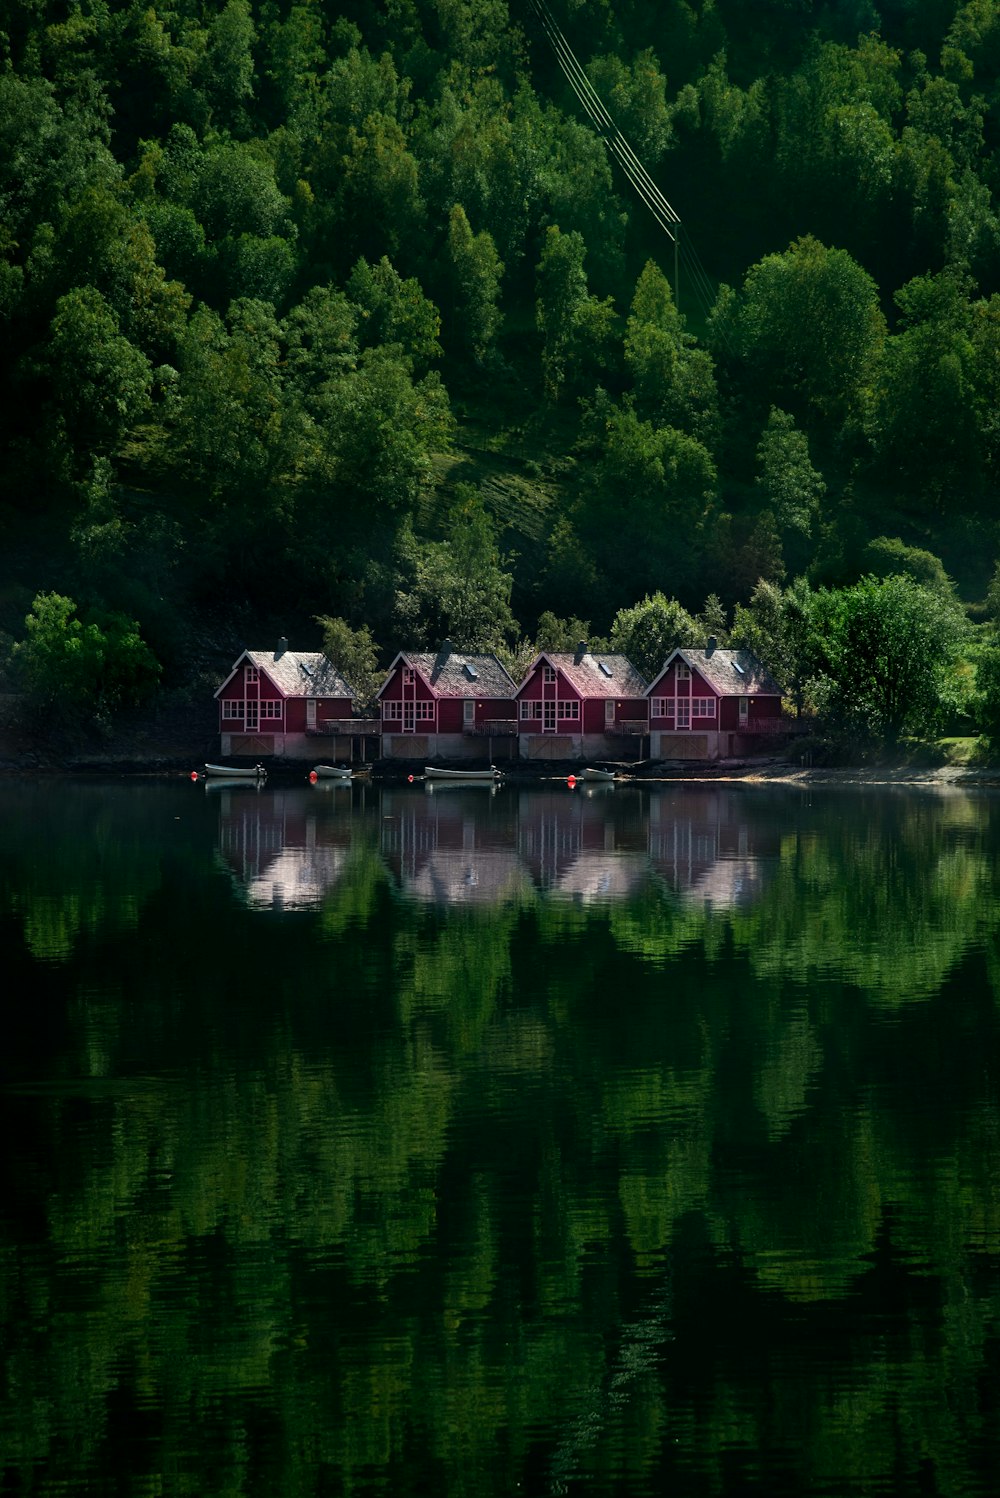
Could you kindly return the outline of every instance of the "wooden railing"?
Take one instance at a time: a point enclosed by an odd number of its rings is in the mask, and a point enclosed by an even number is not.
[[[518,723],[516,719],[499,719],[495,720],[485,720],[478,723],[463,724],[463,733],[468,736],[489,737],[516,737],[518,733]]]
[[[313,729],[307,729],[307,733],[328,736],[360,736],[377,735],[382,732],[382,721],[378,718],[324,719]]]
[[[649,726],[646,719],[623,719],[605,724],[604,732],[609,735],[616,736],[642,736],[649,732]]]

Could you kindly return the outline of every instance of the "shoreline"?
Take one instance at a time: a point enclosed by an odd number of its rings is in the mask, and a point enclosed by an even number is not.
[[[766,761],[741,760],[712,763],[677,761],[615,767],[622,778],[616,784],[633,786],[664,784],[830,787],[985,789],[1000,788],[1000,764],[988,766],[946,765],[805,766],[770,758]],[[56,759],[0,763],[0,777],[7,779],[30,778],[56,778],[187,779],[205,763],[201,755],[172,754],[168,757],[145,758],[133,756]],[[579,762],[515,762],[497,767],[506,783],[525,785],[559,782],[580,774]],[[359,778],[371,784],[396,785],[424,781],[423,767],[401,762],[389,766],[379,762],[365,768]],[[268,779],[281,783],[308,779],[311,763],[268,766]]]

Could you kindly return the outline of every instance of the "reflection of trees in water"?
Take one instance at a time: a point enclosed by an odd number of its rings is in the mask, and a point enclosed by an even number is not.
[[[211,837],[156,856],[148,824],[143,885],[135,840],[104,838],[106,923],[95,913],[61,960],[63,1028],[48,1043],[47,1068],[5,1098],[9,1137],[23,1142],[3,1169],[3,1326],[9,1394],[0,1429],[8,1469],[110,1466],[132,1482],[169,1464],[190,1487],[210,1472],[212,1491],[314,1491],[321,1472],[345,1491],[404,1491],[418,1456],[440,1492],[508,1493],[535,1471],[541,1486],[710,1485],[723,1492],[740,1460],[749,1474],[793,1471],[797,1492],[885,1483],[933,1461],[941,1491],[987,1491],[978,1474],[1000,1456],[990,1414],[1000,1230],[995,1008],[983,952],[998,942],[992,808],[914,798],[778,800],[781,817],[740,837],[739,819],[689,807],[692,885],[649,876],[612,902],[406,900],[387,868],[383,824],[361,818],[344,847],[344,865],[307,926],[242,908],[211,869]],[[755,904],[695,900],[711,825],[725,865],[769,849]],[[68,902],[93,867],[64,845],[56,818],[20,898]],[[476,845],[493,854],[526,825],[569,872],[589,850],[511,809],[473,823]],[[413,878],[470,832],[459,815],[419,850]],[[642,858],[640,819],[628,814],[608,850]],[[27,932],[25,906],[5,903]]]

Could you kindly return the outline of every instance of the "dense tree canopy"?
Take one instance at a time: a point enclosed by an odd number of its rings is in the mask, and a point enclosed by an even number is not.
[[[311,0],[174,0],[162,6],[43,0],[12,12],[0,37],[0,492],[11,534],[0,597],[0,632],[16,634],[32,596],[53,592],[131,616],[164,650],[167,682],[189,674],[183,642],[210,629],[223,655],[252,628],[314,629],[317,616],[368,621],[383,652],[396,625],[422,640],[442,626],[458,516],[480,514],[490,534],[468,562],[511,578],[496,634],[530,639],[543,613],[585,617],[605,636],[618,612],[661,590],[691,612],[708,593],[745,607],[758,580],[839,589],[893,569],[868,550],[875,540],[936,558],[966,604],[980,603],[1000,549],[1000,215],[997,211],[1000,30],[994,3],[830,6],[555,3],[551,10],[580,66],[572,88],[533,8],[504,2],[322,6]],[[128,568],[108,566],[109,550],[82,541],[128,531]]]

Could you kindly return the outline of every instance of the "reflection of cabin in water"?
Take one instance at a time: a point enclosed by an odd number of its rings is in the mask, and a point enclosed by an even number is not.
[[[648,847],[652,867],[672,890],[689,903],[718,909],[750,906],[759,897],[770,862],[780,852],[780,833],[767,818],[755,819],[749,798],[715,789],[654,796],[649,800]]]
[[[581,900],[622,898],[640,885],[649,872],[642,824],[624,798],[614,801],[612,795],[591,797],[579,792],[533,792],[518,799],[517,849],[535,884],[545,892]]]
[[[530,891],[530,881],[517,853],[515,828],[509,813],[510,800],[493,795],[493,788],[456,785],[423,792],[383,790],[380,841],[381,854],[401,889],[412,898],[434,904],[499,904],[523,898]]]
[[[268,790],[259,793],[249,787],[229,787],[219,793],[219,853],[232,872],[248,904],[256,908],[293,910],[315,907],[338,882],[347,859],[352,831],[349,817],[330,816],[325,797],[321,802],[306,789]]]

